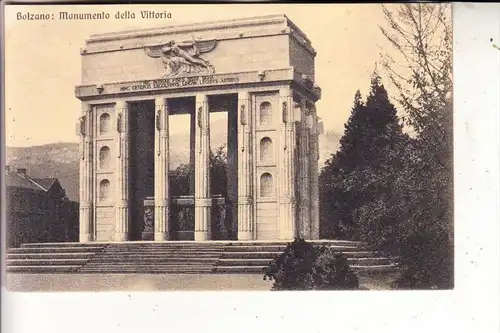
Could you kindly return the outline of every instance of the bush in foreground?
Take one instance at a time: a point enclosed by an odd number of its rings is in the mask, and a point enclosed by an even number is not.
[[[359,280],[355,273],[350,269],[345,256],[326,247],[316,247],[302,239],[297,239],[289,244],[281,255],[277,258],[265,269],[264,278],[274,281],[272,290],[348,290],[359,289]]]

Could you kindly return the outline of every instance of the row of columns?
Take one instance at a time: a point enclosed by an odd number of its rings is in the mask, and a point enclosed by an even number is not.
[[[299,104],[301,120],[296,127],[297,114],[291,89],[280,89],[281,123],[278,129],[280,134],[278,199],[280,239],[288,240],[298,236],[310,239],[318,238],[319,228],[317,181],[318,135],[315,131],[317,124],[317,118],[313,108],[313,127],[309,128],[306,121],[306,105],[304,100]],[[251,100],[249,92],[239,92],[238,100],[238,240],[251,240],[256,238],[253,195],[253,150]],[[195,226],[194,237],[196,241],[209,240],[211,232],[210,160],[210,115],[207,94],[196,94],[195,125]],[[154,199],[155,203],[154,226],[154,241],[169,240],[169,140],[168,125],[169,111],[166,97],[157,97],[155,101],[155,120]],[[127,101],[117,101],[115,108],[117,116],[116,141],[116,166],[115,241],[124,241],[128,239],[130,225],[129,200],[129,109]],[[80,193],[80,242],[92,241],[93,236],[93,160],[92,111],[87,103],[83,103],[84,108],[80,124],[81,130]],[[296,144],[297,130],[299,135],[299,145],[297,154]],[[295,182],[296,176],[300,177],[297,188]],[[299,218],[296,224],[297,207]],[[299,198],[295,198],[298,189]]]

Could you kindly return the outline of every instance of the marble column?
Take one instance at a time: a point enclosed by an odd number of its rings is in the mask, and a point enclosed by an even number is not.
[[[93,240],[93,195],[94,191],[93,184],[93,135],[92,107],[87,103],[82,103],[82,117],[79,119],[78,130],[80,137],[80,168],[79,172],[80,180],[80,194],[79,217],[80,228],[79,235],[80,242],[88,242]]]
[[[310,180],[311,220],[311,239],[320,239],[319,220],[319,172],[318,168],[319,154],[319,140],[318,119],[315,107],[312,105],[310,119],[311,119],[310,130],[310,176]]]
[[[154,241],[164,241],[169,239],[169,151],[169,114],[167,106],[167,100],[163,97],[159,97],[155,99],[155,109],[156,113],[155,124],[155,141],[154,145],[155,151],[154,182],[154,199],[155,203],[154,222]]]
[[[280,179],[279,194],[279,230],[280,228],[279,238],[283,240],[290,240],[294,238],[296,234],[295,187],[295,153],[296,137],[295,124],[293,108],[293,98],[291,89],[280,89],[280,114],[282,122],[280,139],[279,168]]]
[[[117,115],[117,134],[116,138],[117,150],[115,188],[116,193],[115,210],[116,214],[115,219],[116,224],[114,237],[115,241],[126,241],[129,237],[130,220],[129,201],[129,117],[129,109],[127,101],[118,101],[115,106],[115,112]]]
[[[311,222],[310,213],[310,169],[309,134],[309,130],[307,122],[307,117],[308,115],[306,101],[303,97],[296,107],[300,108],[301,120],[299,124],[299,146],[298,167],[299,199],[299,237],[306,239],[310,239]]]
[[[249,92],[240,92],[238,96],[238,110],[239,114],[238,129],[238,215],[238,240],[252,240],[254,237],[254,226],[252,194],[253,194],[253,177],[252,160],[253,156],[252,135],[252,119],[250,97]]]
[[[190,143],[189,166],[189,195],[192,195],[194,198],[195,190],[195,179],[196,151],[196,108],[190,115]]]
[[[195,230],[194,237],[195,241],[211,240],[211,208],[212,202],[210,192],[210,116],[209,112],[208,99],[205,94],[196,94],[196,147],[195,180]]]

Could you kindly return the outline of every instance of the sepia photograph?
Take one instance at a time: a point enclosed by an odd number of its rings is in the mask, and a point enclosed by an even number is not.
[[[5,159],[3,176],[5,187],[5,279],[7,290],[24,292],[117,291],[158,291],[451,290],[455,287],[454,260],[453,24],[451,3],[284,5],[101,5],[5,6]]]

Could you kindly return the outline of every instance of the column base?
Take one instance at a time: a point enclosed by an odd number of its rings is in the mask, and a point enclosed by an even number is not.
[[[195,231],[194,236],[194,240],[197,241],[206,241],[211,239],[209,231]]]
[[[166,232],[162,232],[158,233],[154,233],[154,241],[158,241],[156,242],[163,241],[167,241],[169,238],[169,234]]]
[[[114,241],[123,242],[123,241],[127,241],[128,239],[128,234],[126,233],[115,233],[114,236]]]
[[[249,231],[238,231],[237,238],[238,236],[238,240],[253,240],[253,232]]]
[[[86,234],[79,234],[79,242],[82,243],[90,242],[92,241],[92,237],[90,233]]]
[[[150,241],[154,239],[154,233],[152,232],[142,232],[141,235],[141,240],[146,241]]]

